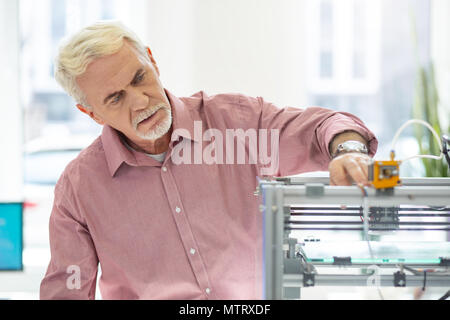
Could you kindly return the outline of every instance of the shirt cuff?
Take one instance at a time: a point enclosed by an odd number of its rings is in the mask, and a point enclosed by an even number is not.
[[[319,137],[323,137],[323,139],[319,139],[321,144],[321,148],[329,157],[331,159],[331,155],[329,150],[329,146],[334,137],[339,134],[348,131],[354,131],[360,134],[368,143],[368,148],[369,154],[372,158],[376,153],[378,145],[378,141],[375,136],[364,124],[361,120],[354,116],[350,114],[344,113],[337,113],[331,117],[324,121],[324,122],[317,132]]]

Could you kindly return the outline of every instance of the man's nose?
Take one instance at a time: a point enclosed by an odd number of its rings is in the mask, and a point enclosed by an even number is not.
[[[132,88],[129,90],[130,104],[130,108],[134,111],[140,111],[146,109],[148,106],[149,99],[147,95],[142,91],[137,88]]]

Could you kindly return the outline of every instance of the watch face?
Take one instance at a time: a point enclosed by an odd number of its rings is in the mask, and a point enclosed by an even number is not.
[[[360,143],[352,142],[354,141],[349,141],[347,146],[349,146],[347,147],[354,150],[361,149],[362,149],[362,147]]]
[[[356,141],[346,141],[338,146],[338,152],[344,151],[346,152],[357,151],[355,152],[367,153],[367,149],[365,145],[363,143]]]

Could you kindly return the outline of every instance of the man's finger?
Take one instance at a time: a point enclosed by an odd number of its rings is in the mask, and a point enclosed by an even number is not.
[[[347,158],[343,163],[345,170],[352,179],[354,182],[366,185],[368,184],[368,176],[366,172],[365,172],[363,168],[363,164],[361,164],[356,160],[353,158]]]
[[[338,184],[335,183],[333,178],[331,174],[330,175],[330,184],[331,186],[335,186]]]
[[[369,187],[370,183],[368,180],[369,171],[369,167],[371,160],[371,159],[366,156],[360,156],[357,160],[360,167],[363,171],[365,178],[366,182],[365,185]]]
[[[363,158],[359,162],[360,166],[363,170],[364,174],[367,179],[368,176],[368,170],[369,162],[368,160]]]
[[[330,181],[335,185],[342,185],[349,186],[352,184],[351,183],[347,176],[347,173],[342,163],[338,160],[339,161],[332,162],[329,169],[330,173]]]

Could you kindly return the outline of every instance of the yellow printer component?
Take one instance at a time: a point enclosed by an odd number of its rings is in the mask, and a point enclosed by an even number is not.
[[[369,180],[372,184],[375,189],[391,189],[401,184],[400,176],[400,171],[399,169],[400,165],[400,161],[394,161],[394,152],[391,152],[391,160],[387,161],[382,161],[374,160],[369,166]]]

